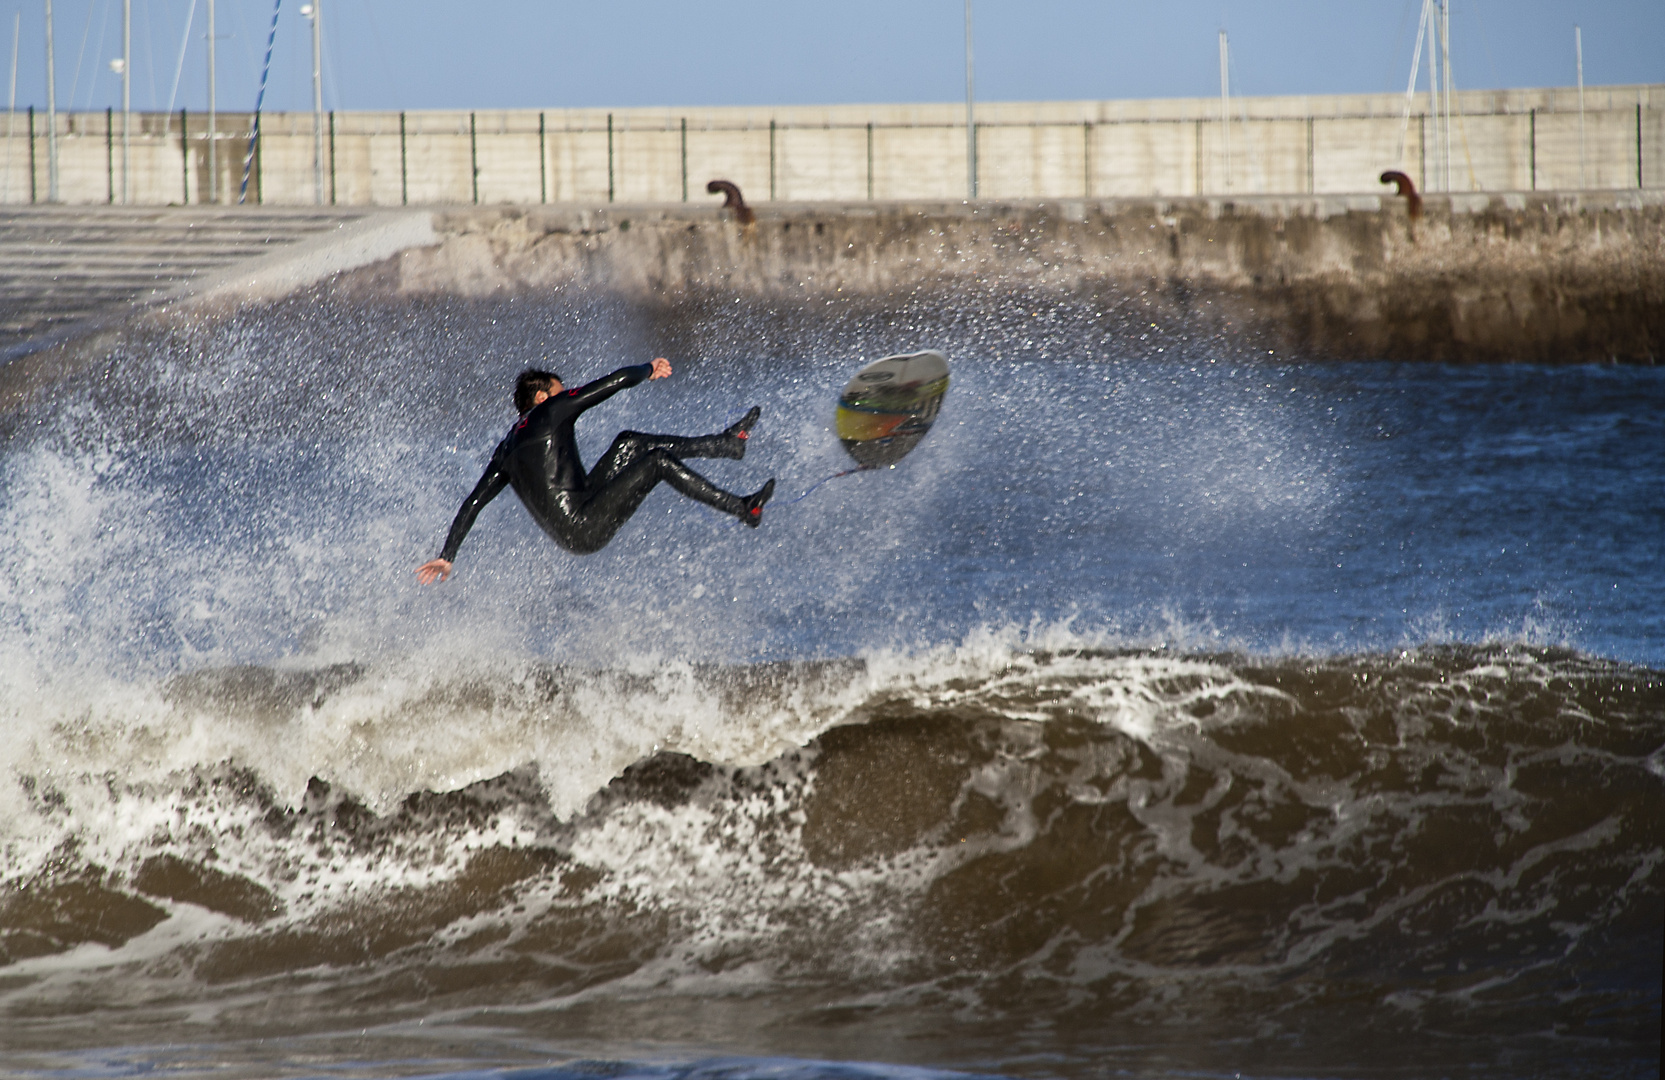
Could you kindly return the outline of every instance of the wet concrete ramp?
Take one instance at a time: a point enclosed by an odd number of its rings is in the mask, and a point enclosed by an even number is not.
[[[8,208],[0,213],[0,358],[26,350],[41,339],[55,339],[80,326],[124,313],[135,305],[163,299],[205,277],[364,217],[365,211],[193,206],[173,208],[137,207],[33,206]]]

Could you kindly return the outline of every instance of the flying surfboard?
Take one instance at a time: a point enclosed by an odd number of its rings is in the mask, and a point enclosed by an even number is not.
[[[946,357],[938,351],[930,350],[886,357],[865,366],[847,383],[838,401],[835,425],[839,440],[860,469],[872,469],[895,464],[913,450],[926,435],[940,411],[949,382],[949,370]]]
[[[886,357],[865,366],[847,383],[836,405],[835,428],[842,445],[856,463],[856,467],[838,472],[815,483],[787,504],[800,502],[827,482],[859,472],[894,465],[920,444],[939,414],[949,382],[947,358],[939,351],[930,350]]]

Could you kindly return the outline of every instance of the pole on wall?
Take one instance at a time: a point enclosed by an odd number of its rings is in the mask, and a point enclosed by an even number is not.
[[[614,141],[614,127],[613,114],[609,113],[607,117],[607,156],[608,178],[608,203],[615,201]]]
[[[1081,198],[1092,198],[1092,120],[1081,120]]]
[[[964,7],[965,37],[966,115],[967,197],[974,200],[978,195],[978,176],[975,117],[974,112],[974,72],[972,0],[965,0]]]
[[[316,206],[324,204],[324,122],[321,85],[321,13],[318,0],[300,7],[300,13],[310,20],[311,30],[314,152],[314,193]]]
[[[182,192],[182,205],[188,205],[190,201],[189,178],[189,167],[188,118],[187,111],[183,106],[180,111],[181,117]]]
[[[1092,169],[1091,140],[1092,126],[1091,121],[1083,121],[1083,156],[1084,160],[1083,175],[1083,188],[1084,198],[1092,198]]]
[[[330,205],[335,205],[337,201],[336,139],[336,112],[332,110],[327,113],[328,137],[328,157],[329,201]]]
[[[476,113],[470,111],[470,128],[471,184],[472,203],[479,204],[479,193],[478,186],[479,171],[477,153]]]
[[[1585,107],[1581,27],[1575,24],[1575,41],[1576,69],[1579,109],[1580,159],[1580,188],[1587,187],[1586,170]]]
[[[1307,133],[1307,194],[1315,194],[1315,121],[1313,116],[1309,115],[1306,122]]]
[[[48,108],[47,123],[48,187],[47,202],[56,203],[59,199],[59,180],[56,127],[55,80],[52,4],[51,0],[45,0],[45,34],[47,77],[47,104]]]
[[[866,125],[867,161],[867,200],[872,201],[874,197],[874,124],[870,121]]]
[[[1223,28],[1218,33],[1221,109],[1224,155],[1224,189],[1230,191],[1232,184],[1232,162],[1229,109],[1229,72],[1227,32]]]
[[[407,148],[407,128],[405,111],[401,110],[400,115],[400,150],[401,172],[401,205],[408,205],[408,171]]]
[[[12,52],[10,87],[7,116],[7,147],[3,187],[0,187],[0,202],[9,202],[10,170],[15,112],[16,86],[18,63],[18,48],[20,36],[21,11],[14,14],[14,44]]]
[[[1447,191],[1454,190],[1453,172],[1452,69],[1449,36],[1449,0],[1440,0],[1440,52],[1442,64],[1443,108],[1443,150],[1445,185]]]
[[[539,152],[540,174],[540,202],[548,203],[546,133],[546,117],[544,111],[539,112]]]
[[[680,169],[681,173],[682,201],[687,203],[688,197],[687,135],[687,119],[683,116],[680,123]]]
[[[1440,134],[1439,73],[1439,38],[1437,30],[1437,14],[1434,8],[1434,0],[1427,0],[1424,6],[1424,16],[1429,28],[1429,114],[1434,124],[1433,140],[1435,150],[1433,182],[1423,184],[1426,191],[1438,186],[1442,190],[1449,190],[1440,186],[1439,159]],[[1423,134],[1422,153],[1426,156],[1426,133]]]
[[[113,204],[115,200],[113,137],[113,108],[107,107],[106,112],[106,146],[107,168],[107,202]]]
[[[37,203],[37,170],[35,140],[34,106],[31,104],[28,108],[28,126],[30,197],[30,204]]]
[[[254,176],[258,203],[263,201],[258,172],[262,114],[264,94],[266,89],[281,5],[281,0],[274,0],[273,13],[254,111],[252,124],[238,197],[238,204],[245,204],[252,168]]]
[[[1529,109],[1529,171],[1530,175],[1529,184],[1531,190],[1536,191],[1536,108]]]

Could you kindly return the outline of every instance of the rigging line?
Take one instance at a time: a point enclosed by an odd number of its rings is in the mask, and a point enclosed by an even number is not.
[[[362,0],[362,5],[367,16],[371,31],[371,37],[379,65],[383,68],[384,85],[399,92],[399,85],[403,80],[395,81],[391,68],[387,62],[386,54],[379,31],[379,27],[374,12],[374,6],[370,0]]]
[[[197,0],[191,0],[184,26],[175,77],[164,115],[165,119],[164,138],[168,136],[172,107],[177,96],[177,92],[183,69]]]
[[[85,103],[85,110],[91,110],[96,93],[96,87],[102,71],[110,70],[95,57],[95,63],[89,74],[88,96]],[[104,52],[111,9],[116,6],[116,0],[107,0],[100,26],[100,37],[95,52],[101,56]],[[117,82],[119,87],[119,76]]]
[[[328,77],[328,85],[334,89],[331,95],[336,109],[341,108],[340,90],[339,81],[333,65],[333,47],[330,43],[329,35],[324,35],[320,27],[320,49],[322,53],[325,72]]]
[[[1417,4],[1417,0],[1404,0],[1401,12],[1399,24],[1392,39],[1393,49],[1386,62],[1387,76],[1383,83],[1391,91],[1393,84],[1392,61],[1391,57],[1398,54],[1397,50],[1402,47],[1411,10]]]
[[[1396,160],[1398,164],[1404,165],[1408,124],[1415,96],[1415,85],[1419,70],[1427,24],[1427,9],[1431,0],[1424,0],[1413,56],[1413,62],[1407,88]]]
[[[146,4],[142,9],[145,22],[146,57],[147,61],[146,67],[149,86],[149,105],[153,111],[157,99],[155,73],[155,54],[153,28],[154,20],[151,5]]]
[[[1446,84],[1447,100],[1456,99],[1456,116],[1458,129],[1460,133],[1469,176],[1471,191],[1479,189],[1468,138],[1460,98],[1454,84],[1454,72],[1447,52],[1446,57]],[[1442,32],[1442,44],[1445,39]]]
[[[8,202],[10,188],[13,128],[15,119],[15,108],[18,56],[18,44],[20,37],[21,10],[14,15],[14,44],[12,52],[10,91],[8,105],[6,148],[6,161],[4,173],[4,186],[0,193],[0,202]]]
[[[71,111],[74,111],[74,103],[79,89],[79,77],[82,69],[87,41],[90,35],[90,28],[94,13],[97,9],[97,4],[89,1],[88,10],[88,17],[79,49],[70,93],[68,99]],[[105,11],[107,17],[110,0],[106,0]],[[101,24],[101,36],[100,49],[102,46],[102,39],[104,28]]]
[[[224,37],[237,41],[240,50],[244,53],[247,64],[252,69],[256,62],[256,54],[250,51],[249,44],[251,39],[242,25],[241,16],[241,7],[234,4],[229,8],[235,24],[234,32]]]
[[[245,204],[250,174],[258,143],[260,128],[261,112],[266,89],[281,4],[281,0],[274,0],[274,8],[255,106],[253,119],[244,166],[238,202]]]

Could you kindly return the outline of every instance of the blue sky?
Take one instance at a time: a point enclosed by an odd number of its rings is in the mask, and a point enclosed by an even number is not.
[[[644,0],[325,0],[326,107],[349,109],[745,105],[963,100],[963,0],[727,0],[714,4]],[[1422,0],[1173,0],[1139,3],[1074,0],[976,0],[977,97],[986,101],[1212,95],[1218,93],[1217,30],[1227,29],[1232,43],[1234,94],[1279,94],[1403,91]],[[1452,0],[1455,81],[1461,89],[1574,83],[1573,25],[1583,25],[1587,85],[1665,81],[1665,0]],[[134,0],[134,108],[205,107],[204,45],[206,0]],[[119,84],[107,62],[120,54],[121,0],[55,0],[59,109],[119,107]],[[239,112],[253,106],[272,0],[217,0],[220,109]],[[296,0],[282,0],[266,108],[310,109],[310,35]],[[3,0],[0,4],[0,71],[9,86],[14,19],[21,15],[17,107],[45,104],[42,0]]]

